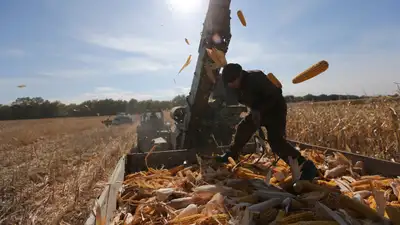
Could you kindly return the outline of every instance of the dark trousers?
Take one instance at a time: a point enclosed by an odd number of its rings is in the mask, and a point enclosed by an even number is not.
[[[292,145],[287,142],[285,138],[286,134],[286,125],[287,107],[286,102],[283,96],[279,96],[274,103],[274,106],[267,112],[261,112],[261,118],[260,125],[266,127],[268,134],[268,141],[272,151],[276,154],[283,160],[288,164],[288,156],[291,156],[292,158],[296,158],[300,161],[304,160],[299,151],[296,150]],[[257,131],[258,127],[253,122],[251,113],[240,122],[237,128],[233,141],[231,145],[231,150],[234,155],[238,154],[256,131]]]

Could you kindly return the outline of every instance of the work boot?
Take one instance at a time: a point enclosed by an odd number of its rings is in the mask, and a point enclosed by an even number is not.
[[[313,161],[309,160],[305,160],[303,164],[302,171],[301,175],[300,180],[307,180],[312,181],[317,175],[317,169]]]
[[[224,163],[228,162],[228,158],[230,157],[234,159],[235,160],[237,160],[238,156],[238,154],[230,150],[229,150],[224,153],[224,154],[216,156],[215,159],[216,161],[220,163]]]

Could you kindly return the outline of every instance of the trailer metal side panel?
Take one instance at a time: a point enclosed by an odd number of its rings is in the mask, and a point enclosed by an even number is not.
[[[109,224],[114,212],[116,208],[118,190],[120,190],[124,177],[124,175],[144,170],[147,170],[145,159],[147,153],[133,153],[122,157],[119,161],[109,181],[109,185],[107,185],[98,200],[102,211],[102,216],[107,215],[107,224]],[[154,168],[160,168],[161,165],[165,168],[169,168],[180,165],[185,161],[190,165],[197,162],[196,155],[205,156],[209,156],[213,153],[221,153],[223,150],[228,148],[228,146],[222,146],[217,148],[193,149],[158,151],[152,153],[147,160],[148,166]],[[325,151],[330,153],[335,152],[340,152],[354,162],[359,161],[364,161],[365,170],[368,174],[375,175],[379,174],[388,177],[395,177],[400,175],[400,163],[377,159],[345,151],[319,146],[313,145],[291,140],[288,141],[293,145],[297,145],[302,149],[311,149],[321,151]],[[248,144],[243,150],[243,154],[254,152],[255,144]],[[84,225],[95,225],[95,218],[92,213]]]
[[[364,164],[365,173],[373,175],[382,175],[388,177],[395,177],[400,176],[400,163],[379,159],[374,158],[361,155],[346,151],[325,147],[313,145],[292,140],[287,140],[293,145],[297,145],[301,149],[311,149],[321,151],[325,151],[329,153],[337,152],[341,153],[351,160],[354,164],[357,161],[362,161]]]
[[[106,225],[110,224],[114,216],[115,211],[117,206],[117,196],[123,182],[125,174],[126,157],[125,155],[120,158],[107,184],[99,198],[96,200],[99,204],[101,209],[101,213],[102,217],[106,216]],[[92,213],[89,217],[85,223],[85,225],[95,225],[95,215]],[[93,209],[95,213],[95,206]]]

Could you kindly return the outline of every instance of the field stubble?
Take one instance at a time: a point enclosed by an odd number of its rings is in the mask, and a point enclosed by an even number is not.
[[[331,147],[378,158],[390,160],[400,161],[400,100],[392,101],[387,100],[375,101],[343,101],[339,103],[302,103],[290,104],[288,112],[287,133],[288,138],[295,140],[322,146]]]
[[[1,168],[0,175],[1,179],[0,194],[1,198],[0,215],[0,224],[58,224],[62,221],[72,224],[82,224],[89,214],[95,198],[100,194],[119,157],[130,149],[134,143],[136,126],[127,125],[107,128],[101,123],[101,117],[93,117],[91,118],[77,118],[11,121],[0,122],[0,146]]]
[[[0,224],[14,224],[19,222],[23,224],[58,224],[61,220],[67,224],[82,224],[89,214],[95,198],[99,195],[106,184],[107,179],[120,156],[131,148],[134,143],[136,126],[122,126],[106,128],[99,122],[104,118],[98,117],[90,118],[76,118],[11,121],[0,122],[0,146],[1,168],[0,175],[1,179],[0,194],[1,198],[0,213]],[[296,140],[318,145],[342,149],[380,158],[399,161],[400,136],[399,123],[400,101],[375,101],[369,102],[310,103],[289,104],[287,132],[289,138]],[[165,112],[165,116],[168,121],[169,114]]]

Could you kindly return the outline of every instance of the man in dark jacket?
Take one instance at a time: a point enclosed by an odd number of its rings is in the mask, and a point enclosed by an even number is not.
[[[286,134],[286,123],[287,107],[286,102],[282,94],[282,90],[273,84],[262,71],[246,71],[238,64],[229,63],[223,68],[222,77],[224,84],[236,90],[239,103],[245,105],[252,110],[239,124],[229,151],[216,159],[220,161],[226,162],[229,157],[237,159],[241,150],[260,126],[265,126],[268,133],[268,141],[272,151],[288,164],[288,156],[298,160],[299,165],[303,164],[301,180],[312,180],[317,174],[317,170],[313,162],[304,158],[292,145],[287,142],[285,138]]]

